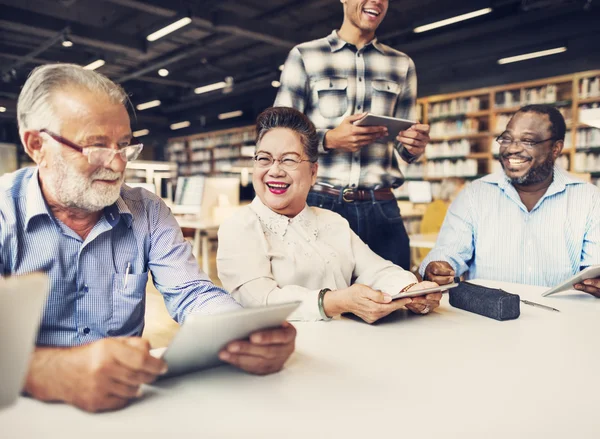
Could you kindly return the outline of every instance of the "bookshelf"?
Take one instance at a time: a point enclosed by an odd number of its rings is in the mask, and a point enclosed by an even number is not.
[[[235,128],[169,139],[167,150],[167,160],[177,163],[179,176],[238,174],[251,173],[253,165],[252,161],[255,145],[255,126],[246,126]]]
[[[478,178],[498,169],[496,137],[502,132],[510,119],[519,108],[526,104],[545,103],[557,106],[565,118],[567,125],[565,146],[558,163],[570,171],[578,173],[590,173],[594,179],[600,176],[600,129],[591,127],[582,123],[579,116],[582,109],[600,109],[600,69],[549,78],[421,98],[417,100],[417,114],[420,120],[431,125],[431,140],[423,157],[417,162],[410,165],[402,162],[400,166],[407,180],[428,180],[437,184],[445,178],[458,177],[468,180]],[[169,139],[167,154],[169,160],[177,163],[179,176],[207,175],[248,174],[252,171],[252,157],[254,149],[255,129],[253,125]]]
[[[590,173],[593,179],[600,175],[600,129],[585,125],[580,118],[580,111],[600,108],[600,70],[596,70],[518,83],[421,98],[417,100],[419,119],[431,126],[431,141],[419,162],[409,165],[401,165],[407,179],[421,179],[436,182],[450,177],[477,178],[499,169],[500,165],[497,160],[498,149],[495,139],[504,129],[515,112],[524,105],[546,103],[558,107],[567,122],[565,146],[558,163],[570,171],[578,173]]]

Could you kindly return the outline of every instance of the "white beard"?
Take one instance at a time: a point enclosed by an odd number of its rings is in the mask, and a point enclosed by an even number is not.
[[[49,176],[49,188],[57,201],[65,207],[74,208],[89,212],[96,212],[115,203],[119,197],[121,187],[124,177],[124,173],[119,174],[103,167],[98,168],[91,176],[87,177],[80,173],[59,154],[56,154],[53,166],[53,171]],[[95,180],[113,180],[118,178],[121,184],[113,186],[102,185],[101,187],[92,185]]]

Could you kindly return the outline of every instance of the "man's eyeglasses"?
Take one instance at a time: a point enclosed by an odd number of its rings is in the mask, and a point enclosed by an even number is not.
[[[42,129],[38,132],[44,133],[60,144],[67,146],[80,152],[84,155],[87,156],[89,164],[96,166],[108,166],[118,153],[124,162],[128,162],[137,159],[143,148],[143,144],[125,145],[119,149],[110,148],[109,145],[103,146],[90,146],[82,147],[68,140],[61,136],[51,132],[46,129]]]
[[[515,144],[529,150],[533,149],[536,145],[552,140],[557,140],[553,137],[543,140],[538,141],[522,140],[516,140],[509,137],[499,136],[496,140],[501,148],[507,148],[513,144]]]
[[[254,156],[255,165],[259,168],[270,168],[275,162],[279,162],[279,167],[285,171],[292,171],[297,169],[302,162],[313,162],[310,160],[305,160],[301,159],[294,155],[285,155],[278,159],[274,159],[271,155],[263,153],[259,153]]]

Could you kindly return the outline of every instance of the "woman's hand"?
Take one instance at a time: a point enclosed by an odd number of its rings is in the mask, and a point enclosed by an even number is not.
[[[368,323],[372,323],[382,318],[412,302],[412,299],[409,298],[392,301],[391,296],[361,284],[355,284],[345,289],[327,292],[324,297],[324,307],[325,313],[329,316],[340,314],[346,312],[350,312],[356,315]]]
[[[442,297],[442,292],[432,293],[423,296],[413,297],[411,302],[406,307],[413,312],[417,314],[426,314],[438,307],[440,303],[439,303]],[[434,282],[425,281],[417,284],[410,288],[408,291],[415,291],[438,286],[438,284]]]

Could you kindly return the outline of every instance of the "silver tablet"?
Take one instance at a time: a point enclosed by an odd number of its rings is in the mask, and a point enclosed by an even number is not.
[[[49,289],[49,284],[46,274],[32,274],[23,276],[16,276],[4,280],[0,278],[0,371],[2,371],[0,378],[0,408],[13,404],[21,392],[29,364],[31,354],[34,348],[40,322]]]
[[[543,297],[551,295],[557,293],[569,290],[574,290],[573,285],[579,283],[580,283],[584,280],[600,277],[600,265],[595,265],[586,268],[562,283],[542,293]]]
[[[297,308],[301,302],[292,302],[270,306],[255,308],[248,308],[233,312],[213,315],[192,315],[188,316],[170,344],[164,352],[161,358],[165,360],[168,366],[168,372],[162,378],[174,376],[224,364],[218,357],[218,353],[230,342],[235,340],[246,339],[253,333],[260,330],[279,326],[286,320],[287,316]]]
[[[441,285],[424,289],[418,290],[410,290],[405,292],[399,293],[393,296],[392,295],[392,300],[397,300],[397,299],[417,297],[433,293],[439,292],[444,293],[453,288],[457,287],[460,284],[456,283],[450,283],[452,284]]]
[[[354,122],[355,125],[360,126],[386,126],[388,130],[388,137],[383,138],[379,140],[388,142],[394,141],[399,133],[409,128],[417,122],[398,118],[384,116],[380,116],[369,113],[367,113],[364,117]]]

